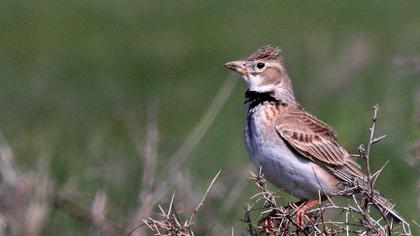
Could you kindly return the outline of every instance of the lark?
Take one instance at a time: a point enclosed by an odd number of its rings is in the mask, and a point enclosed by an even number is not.
[[[247,109],[247,113],[245,129],[245,144],[251,160],[256,167],[261,169],[267,179],[277,187],[302,200],[296,220],[300,226],[302,222],[302,216],[309,208],[319,204],[319,194],[324,200],[326,196],[347,195],[357,194],[353,185],[368,186],[366,179],[361,167],[355,159],[338,143],[335,131],[325,123],[303,109],[296,100],[291,81],[289,77],[279,48],[268,45],[259,49],[244,60],[231,61],[225,64],[226,67],[240,74],[246,82],[247,90],[245,94]],[[398,221],[404,221],[397,212],[392,209],[392,204],[375,190],[373,200],[375,204],[383,214],[386,214]]]

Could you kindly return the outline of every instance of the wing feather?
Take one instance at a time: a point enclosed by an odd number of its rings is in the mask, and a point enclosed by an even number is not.
[[[299,108],[295,108],[294,110],[288,112],[280,118],[276,124],[276,130],[279,136],[298,152],[307,158],[315,162],[323,165],[328,169],[334,168],[340,170],[341,175],[361,176],[361,167],[348,153],[343,147],[338,144],[335,131],[327,125],[312,115]],[[342,179],[351,177],[342,176]]]

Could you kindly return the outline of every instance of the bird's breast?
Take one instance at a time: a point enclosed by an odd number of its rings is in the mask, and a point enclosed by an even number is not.
[[[262,151],[265,147],[269,146],[276,145],[275,143],[271,143],[276,139],[277,134],[275,130],[275,126],[277,113],[275,109],[275,105],[272,105],[268,103],[264,103],[254,107],[248,111],[245,129],[245,142],[252,161],[258,166],[259,160],[258,153]]]
[[[326,171],[319,167],[314,163],[303,157],[298,153],[290,148],[281,137],[277,134],[275,126],[279,115],[269,104],[266,106],[257,106],[248,112],[245,130],[245,143],[251,160],[256,168],[262,167],[263,172],[268,180],[278,187],[295,196],[305,199],[317,198],[318,191],[322,189],[331,194],[334,184],[335,186],[334,178],[330,181],[331,176]],[[316,169],[318,174],[313,171]]]

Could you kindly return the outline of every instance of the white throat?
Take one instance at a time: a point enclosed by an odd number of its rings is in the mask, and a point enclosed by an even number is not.
[[[246,82],[248,90],[258,92],[262,92],[260,93],[266,92],[270,92],[275,90],[275,85],[273,84],[263,84],[259,74],[247,74],[249,75],[244,75],[243,77]]]

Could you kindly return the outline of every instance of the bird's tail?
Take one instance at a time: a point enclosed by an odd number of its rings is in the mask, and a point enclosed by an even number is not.
[[[380,194],[378,191],[374,190],[373,193],[372,201],[375,207],[377,207],[383,216],[384,216],[388,219],[391,219],[399,223],[401,222],[408,225],[408,224],[403,218],[394,208],[394,204]]]
[[[381,213],[388,220],[393,220],[398,223],[402,222],[401,223],[409,228],[409,224],[404,219],[394,208],[394,204],[390,201],[384,197],[376,190],[372,190],[370,185],[368,181],[364,178],[359,178],[355,176],[364,176],[360,173],[356,175],[351,175],[346,171],[342,171],[338,169],[334,169],[332,173],[340,179],[349,184],[348,192],[346,189],[343,191],[344,195],[352,195],[356,193],[356,197],[364,197],[371,196],[371,201],[374,205]]]

